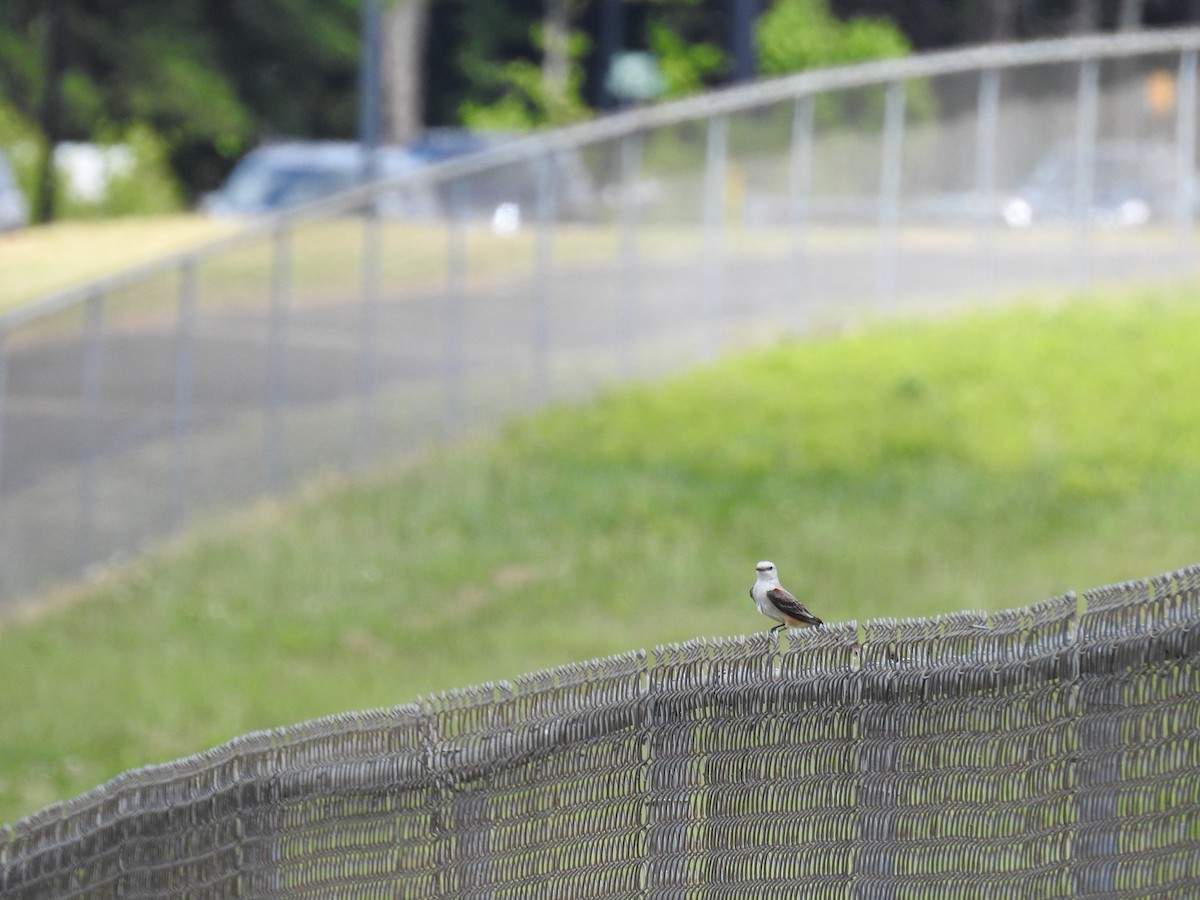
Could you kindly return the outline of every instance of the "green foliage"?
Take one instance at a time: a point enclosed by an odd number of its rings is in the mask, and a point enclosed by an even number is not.
[[[42,149],[41,134],[33,123],[0,95],[0,147],[5,153],[14,171],[17,181],[25,196],[31,199],[36,195],[38,165]]]
[[[348,137],[356,128],[361,0],[259,0],[253,3],[193,3],[176,0],[128,0],[122,3],[66,3],[70,50],[62,80],[64,139],[105,142],[131,128],[149,127],[161,139],[166,160],[189,200],[216,186],[237,157],[266,136]],[[541,25],[546,10],[541,0],[457,0],[431,6],[426,107],[432,124],[463,124],[478,128],[516,130],[574,122],[591,114],[583,97],[587,38],[580,30],[571,33],[568,83],[548,87],[543,79]],[[900,33],[881,20],[856,19],[842,25],[820,0],[778,0],[760,20],[759,39],[766,74],[908,52]],[[646,3],[642,41],[658,58],[671,97],[692,93],[718,82],[728,65],[721,46],[723,19],[697,0]],[[0,4],[0,96],[28,122],[36,121],[46,86],[45,50],[49,21],[48,6],[29,0]],[[562,0],[577,25],[584,5],[575,0]],[[149,193],[162,197],[179,191],[158,186]],[[141,206],[121,199],[121,209]]]
[[[708,42],[688,42],[681,35],[660,22],[651,22],[648,26],[647,42],[650,49],[656,56],[666,83],[665,95],[671,98],[700,92],[718,75],[725,70],[727,63],[724,52],[717,46]]]
[[[805,70],[907,56],[912,49],[908,39],[890,20],[879,18],[854,18],[842,23],[829,10],[826,0],[775,0],[758,20],[755,34],[761,70],[766,75],[782,75]],[[883,90],[876,88],[858,92],[821,95],[817,101],[817,122],[823,126],[852,125],[875,128],[883,117]],[[927,120],[936,114],[936,99],[927,80],[906,81],[906,117],[911,122]]]
[[[154,215],[180,211],[184,205],[179,185],[168,165],[166,141],[148,126],[136,122],[117,137],[112,146],[127,147],[133,157],[129,168],[117,168],[112,174],[102,195],[96,199],[73,197],[60,172],[61,217],[71,219],[94,219],[138,215]]]
[[[481,71],[489,71],[499,94],[498,98],[489,103],[466,99],[459,108],[459,116],[464,125],[475,129],[518,131],[537,127],[563,125],[586,118],[590,111],[582,99],[583,69],[580,61],[590,45],[585,33],[576,31],[570,35],[568,48],[569,66],[567,81],[561,93],[550,89],[538,64],[526,59],[516,59],[492,66],[481,66]],[[534,29],[534,44],[540,48],[543,43],[540,27]]]
[[[772,0],[771,5],[757,22],[756,39],[761,71],[769,76],[809,69],[907,55],[911,47],[902,33],[887,20],[859,18],[843,23],[829,11],[826,0]]]
[[[132,164],[128,169],[117,168],[108,182],[107,191],[97,199],[74,197],[64,172],[58,172],[57,191],[60,219],[92,219],[131,215],[147,215],[178,211],[184,204],[178,181],[169,166],[167,141],[145,123],[133,123],[100,143],[100,147],[125,146],[132,152]],[[12,164],[22,191],[31,202],[38,194],[38,173],[43,150],[40,133],[24,116],[0,100],[0,144]]]
[[[1057,311],[1032,308],[935,324],[905,323],[738,356],[659,385],[623,388],[584,408],[556,408],[513,423],[495,440],[448,450],[385,477],[316,487],[287,503],[266,502],[140,561],[27,621],[0,626],[0,682],[21,687],[0,696],[0,821],[77,793],[126,768],[203,749],[243,732],[341,711],[405,702],[422,693],[514,676],[536,668],[699,636],[743,633],[767,627],[746,598],[755,560],[770,557],[817,614],[832,621],[1020,605],[1062,592],[1160,572],[1197,561],[1200,544],[1200,420],[1192,414],[1200,386],[1193,345],[1200,320],[1196,289],[1075,302]]]
[[[248,4],[202,4],[143,0],[115,4],[66,4],[70,51],[61,86],[65,140],[101,142],[130,128],[150,127],[162,141],[166,160],[192,191],[214,186],[223,169],[219,158],[236,155],[268,133],[346,137],[355,128],[359,0],[261,0]],[[10,103],[30,121],[36,118],[46,86],[44,47],[48,21],[47,4],[16,2],[0,6],[0,87]]]

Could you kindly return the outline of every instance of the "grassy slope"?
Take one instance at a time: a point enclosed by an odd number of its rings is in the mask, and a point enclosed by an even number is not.
[[[219,221],[192,214],[135,217],[99,222],[66,222],[45,226],[38,226],[0,235],[0,311],[29,301],[43,294],[75,285],[199,245],[236,230],[237,223]]]
[[[693,637],[739,633],[766,627],[745,596],[758,558],[774,558],[786,583],[828,619],[923,615],[969,607],[1000,608],[1200,560],[1200,367],[1195,363],[1200,304],[1181,293],[1075,304],[1055,312],[1017,311],[938,324],[901,324],[740,357],[656,387],[622,389],[586,408],[553,410],[512,424],[498,440],[450,451],[377,481],[323,485],[288,503],[263,503],[127,570],[55,610],[0,630],[0,822],[88,788],[123,769],[197,751],[246,731],[340,711],[409,701],[419,694],[517,675],[531,669]]]

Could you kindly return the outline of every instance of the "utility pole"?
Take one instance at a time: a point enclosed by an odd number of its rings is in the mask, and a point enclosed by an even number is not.
[[[732,24],[731,43],[730,49],[733,62],[732,81],[737,82],[748,81],[755,77],[757,68],[754,46],[754,24],[759,12],[759,0],[729,0],[729,11]]]
[[[624,36],[624,8],[621,0],[600,0],[598,33],[599,71],[595,101],[596,107],[602,109],[615,109],[622,101],[612,93],[608,85],[608,78],[615,60],[623,50]]]
[[[419,139],[424,129],[424,60],[428,21],[432,0],[389,0],[382,12],[380,58],[381,140],[389,144],[406,144]]]
[[[380,0],[365,0],[363,5],[359,91],[359,140],[363,158],[363,181],[371,181],[377,175],[376,156],[375,152],[379,142],[380,116]]]

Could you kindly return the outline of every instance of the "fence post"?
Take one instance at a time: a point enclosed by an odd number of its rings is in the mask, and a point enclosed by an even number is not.
[[[703,215],[704,225],[704,262],[702,268],[704,282],[701,291],[708,334],[707,349],[710,358],[715,358],[721,350],[723,309],[726,217],[725,211],[728,177],[729,120],[727,114],[722,113],[710,118],[708,122],[704,179]]]
[[[807,258],[807,234],[811,188],[815,110],[815,97],[809,93],[796,99],[793,111],[789,160],[789,204],[791,239],[793,304],[795,309],[794,326],[799,334],[806,330],[808,317],[804,302]]]
[[[174,414],[173,423],[173,466],[171,514],[173,531],[181,531],[190,517],[190,441],[194,387],[195,312],[197,288],[196,261],[190,258],[181,265],[179,272],[180,279],[177,306]]]
[[[82,401],[83,405],[81,445],[82,459],[78,515],[77,552],[77,567],[81,572],[92,561],[96,495],[96,467],[99,459],[100,391],[102,368],[103,294],[94,291],[85,299],[84,348],[82,379]]]
[[[546,151],[539,159],[537,165],[537,194],[534,287],[534,304],[532,329],[532,344],[534,364],[534,399],[540,404],[548,399],[550,391],[549,366],[549,309],[553,272],[553,243],[556,223],[557,191],[557,157],[554,151]]]
[[[1098,122],[1099,64],[1096,58],[1088,58],[1080,64],[1075,150],[1074,198],[1075,228],[1075,278],[1077,288],[1087,287],[1091,280],[1091,213],[1094,196],[1095,151]]]
[[[1178,195],[1176,214],[1176,225],[1180,268],[1184,272],[1190,272],[1192,259],[1192,230],[1195,218],[1196,188],[1196,153],[1197,51],[1193,49],[1181,53],[1177,78],[1176,103],[1176,172]]]
[[[292,231],[288,226],[280,225],[273,234],[271,285],[268,318],[267,402],[267,423],[265,465],[265,479],[267,492],[274,493],[282,489],[284,480],[282,412],[286,397],[286,355],[287,327],[292,295]]]
[[[879,241],[877,271],[877,309],[889,312],[894,311],[896,300],[896,290],[899,243],[899,215],[902,181],[906,94],[905,82],[893,81],[886,86],[882,140],[882,163],[879,205]]]
[[[364,214],[362,276],[358,348],[358,369],[357,373],[358,403],[355,442],[355,465],[360,468],[367,468],[375,459],[377,454],[378,396],[378,351],[379,313],[381,286],[381,224],[376,200],[372,198],[367,204]]]
[[[446,313],[443,373],[443,424],[447,437],[456,437],[462,430],[463,339],[467,257],[465,220],[467,213],[467,181],[458,177],[449,183],[446,260],[447,264]]]
[[[994,290],[994,272],[996,261],[996,232],[999,223],[995,214],[996,204],[999,125],[1000,72],[997,68],[981,71],[977,104],[976,151],[976,188],[980,218],[979,236],[981,288],[986,291]]]
[[[5,411],[7,395],[7,363],[6,348],[8,332],[6,328],[0,327],[0,496],[3,496],[4,484],[4,448],[5,426]]]
[[[630,132],[621,139],[620,152],[621,203],[619,217],[619,265],[617,306],[618,312],[618,354],[620,375],[627,379],[633,376],[635,367],[634,346],[636,334],[638,302],[638,242],[639,212],[638,181],[640,172],[642,148],[642,133]]]

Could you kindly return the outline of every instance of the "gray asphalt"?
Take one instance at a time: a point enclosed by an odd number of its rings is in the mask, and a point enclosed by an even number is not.
[[[967,240],[906,244],[893,269],[894,290],[881,294],[880,246],[871,240],[785,258],[709,257],[640,262],[631,273],[600,266],[554,269],[541,288],[527,277],[475,287],[458,301],[441,291],[386,297],[371,311],[350,297],[294,308],[273,319],[267,309],[199,309],[185,330],[173,315],[109,318],[99,341],[89,345],[78,327],[32,329],[8,338],[0,468],[0,606],[130,554],[181,527],[197,514],[231,508],[261,493],[283,489],[325,467],[342,470],[408,452],[556,398],[579,398],[624,378],[650,377],[699,363],[722,351],[792,333],[843,327],[866,318],[915,311],[937,314],[973,304],[986,304],[1047,284],[1069,284],[1081,274],[1078,257],[1023,242],[990,250]],[[1098,279],[1165,274],[1177,260],[1165,242],[1163,252],[1097,252],[1086,274]]]

